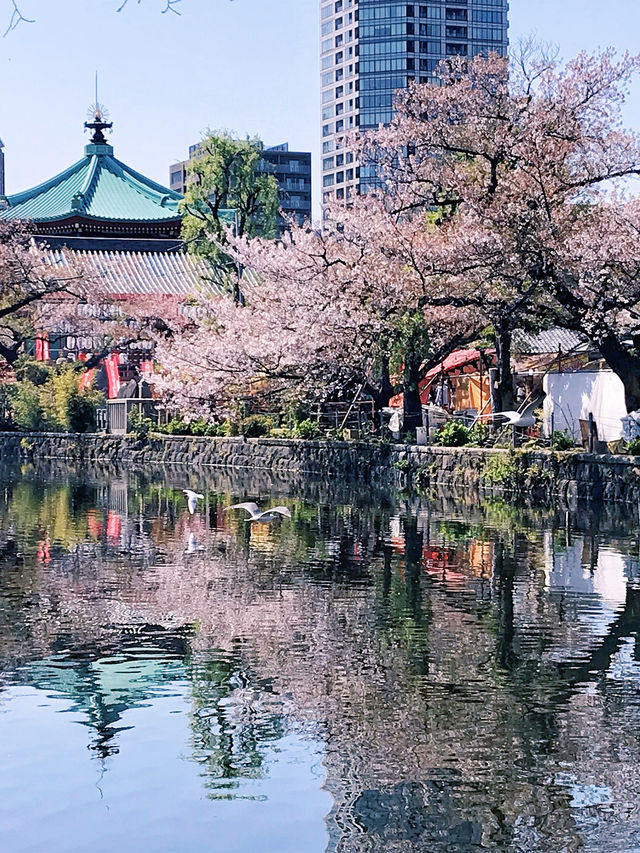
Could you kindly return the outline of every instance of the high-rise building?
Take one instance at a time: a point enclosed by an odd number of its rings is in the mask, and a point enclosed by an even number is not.
[[[260,170],[274,175],[278,185],[279,203],[282,213],[287,217],[294,217],[301,225],[306,220],[311,220],[311,196],[312,192],[311,173],[311,152],[290,151],[288,143],[263,149]],[[189,147],[189,160],[173,164],[170,168],[170,189],[184,194],[186,188],[188,175],[188,166],[190,159],[198,155],[198,143]],[[285,217],[278,213],[278,227],[281,233],[286,227]]]
[[[352,192],[364,192],[377,182],[372,167],[359,166],[345,146],[345,136],[351,132],[369,130],[391,121],[394,93],[414,81],[433,83],[433,73],[442,59],[451,56],[469,56],[494,51],[504,56],[507,50],[508,0],[426,0],[410,3],[405,0],[320,0],[322,136],[322,184],[323,204],[334,194],[338,198],[348,198]]]

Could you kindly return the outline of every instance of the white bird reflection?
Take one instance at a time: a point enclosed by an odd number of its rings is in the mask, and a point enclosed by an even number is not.
[[[188,538],[187,546],[184,553],[188,555],[201,552],[205,550],[205,545],[198,544],[196,536],[194,532],[191,532]]]

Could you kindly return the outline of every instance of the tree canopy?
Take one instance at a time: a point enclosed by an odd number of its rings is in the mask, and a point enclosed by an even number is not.
[[[234,213],[234,234],[240,238],[247,236],[275,237],[276,231],[276,220],[278,208],[278,188],[276,179],[267,169],[262,158],[263,144],[258,138],[239,139],[227,132],[209,132],[198,146],[189,163],[185,196],[183,207],[184,217],[182,235],[193,251],[219,261],[227,241],[227,230],[230,223],[228,212]]]
[[[179,397],[187,374],[196,397],[221,400],[231,388],[290,389],[322,396],[364,384],[384,403],[393,391],[393,363],[401,370],[406,409],[419,409],[418,384],[425,371],[449,352],[489,329],[494,336],[499,367],[499,406],[512,408],[511,337],[515,329],[542,329],[559,326],[584,332],[624,382],[629,409],[640,408],[640,203],[630,182],[640,174],[640,143],[636,135],[620,128],[620,111],[627,85],[639,67],[640,59],[606,52],[595,56],[580,55],[566,65],[544,55],[530,53],[508,60],[495,56],[451,60],[440,66],[441,85],[413,84],[399,95],[391,125],[350,141],[360,163],[373,164],[383,189],[330,205],[322,231],[293,225],[287,237],[278,243],[246,234],[231,241],[230,252],[239,266],[255,271],[245,308],[213,300],[161,356],[167,383]]]

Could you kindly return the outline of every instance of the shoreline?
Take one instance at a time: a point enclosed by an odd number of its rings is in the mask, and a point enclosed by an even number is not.
[[[60,460],[73,464],[111,464],[123,467],[152,465],[188,465],[194,467],[269,471],[280,478],[288,473],[314,478],[350,480],[363,484],[381,485],[427,493],[433,486],[476,491],[481,495],[500,495],[525,496],[538,504],[560,500],[569,504],[582,500],[640,503],[640,457],[594,454],[578,451],[522,450],[469,447],[451,447],[273,438],[205,437],[152,435],[145,439],[121,435],[17,432],[2,432],[0,436],[0,449],[3,459],[13,458],[27,461]]]

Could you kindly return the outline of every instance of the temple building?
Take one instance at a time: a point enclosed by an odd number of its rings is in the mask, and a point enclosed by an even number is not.
[[[0,219],[30,221],[35,234],[43,237],[51,248],[105,249],[131,251],[173,251],[181,249],[180,234],[182,217],[179,208],[182,195],[152,181],[115,158],[113,148],[107,141],[103,132],[113,125],[104,121],[100,111],[96,109],[95,120],[84,125],[93,132],[90,144],[86,145],[83,157],[58,175],[31,189],[15,194],[0,197]]]
[[[0,194],[0,220],[27,222],[33,235],[34,247],[44,261],[55,267],[78,260],[91,277],[101,281],[110,297],[143,299],[150,305],[171,299],[181,302],[206,280],[211,287],[211,269],[207,262],[188,254],[180,236],[182,221],[180,206],[182,195],[156,183],[115,158],[113,148],[104,135],[113,125],[104,120],[102,109],[96,106],[92,121],[84,124],[93,133],[81,159],[54,177],[29,190],[9,195]],[[47,359],[82,357],[91,347],[91,341],[83,339],[71,329],[49,329],[45,348],[40,348],[40,357]],[[138,375],[140,366],[149,356],[141,342],[140,346],[113,355],[118,368],[115,382],[110,383],[109,396],[116,396],[120,380],[124,383]],[[38,358],[37,337],[34,350]]]

